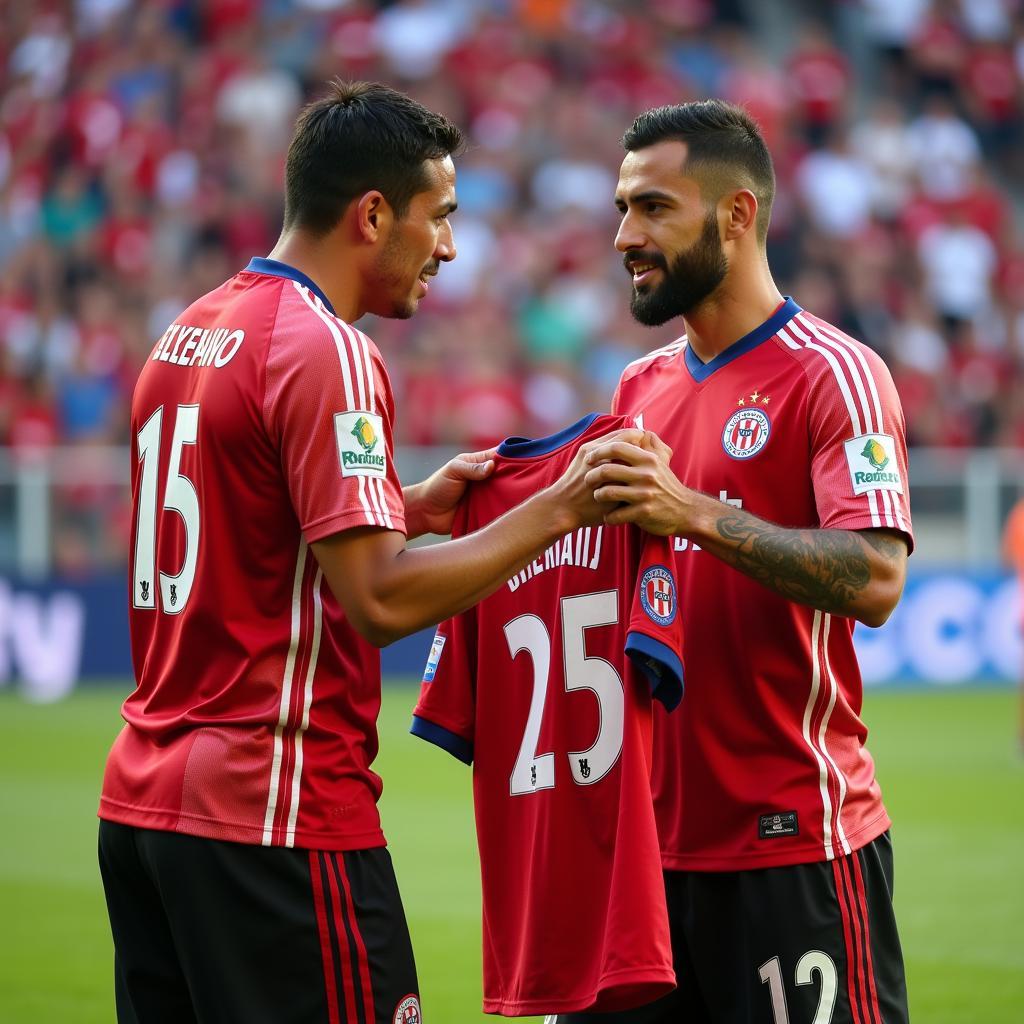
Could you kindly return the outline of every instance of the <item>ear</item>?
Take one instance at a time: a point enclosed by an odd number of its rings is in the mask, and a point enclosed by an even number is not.
[[[355,227],[361,239],[371,244],[388,235],[393,219],[393,211],[383,194],[376,190],[371,190],[363,195],[355,205]]]
[[[750,189],[742,189],[724,198],[725,213],[724,240],[735,240],[755,229],[758,209],[758,202],[756,197]]]

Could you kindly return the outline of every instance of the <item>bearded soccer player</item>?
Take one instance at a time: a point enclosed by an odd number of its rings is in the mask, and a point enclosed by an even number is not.
[[[136,386],[132,404],[134,533],[130,554],[130,627],[137,688],[122,708],[126,723],[108,758],[100,806],[99,856],[115,947],[115,997],[120,1022],[218,1021],[255,1024],[421,1024],[418,984],[408,932],[376,805],[382,783],[373,771],[380,692],[379,646],[464,610],[501,585],[567,532],[600,521],[603,511],[584,482],[586,445],[560,478],[482,530],[447,544],[407,551],[407,536],[447,531],[467,480],[488,475],[489,452],[454,461],[422,484],[401,490],[392,458],[393,401],[385,365],[373,342],[351,324],[365,313],[409,318],[428,291],[428,278],[456,256],[449,216],[456,206],[453,161],[462,134],[445,119],[382,85],[335,82],[328,95],[302,112],[287,157],[284,229],[275,249],[187,308],[157,342]]]
[[[652,327],[683,316],[686,334],[625,368],[612,411],[639,417],[654,433],[643,453],[614,441],[591,455],[597,498],[622,504],[606,521],[636,523],[653,532],[675,536],[688,696],[675,714],[656,718],[653,781],[678,989],[642,1010],[611,1017],[617,1022],[751,1024],[821,1021],[892,1024],[908,1020],[904,971],[892,904],[893,860],[890,829],[861,720],[862,685],[853,645],[854,624],[883,624],[900,598],[911,539],[903,417],[890,375],[877,354],[779,293],[769,270],[765,243],[775,186],[771,158],[756,126],[742,110],[713,99],[648,111],[629,128],[615,200],[622,218],[615,242],[633,282],[633,316]]]

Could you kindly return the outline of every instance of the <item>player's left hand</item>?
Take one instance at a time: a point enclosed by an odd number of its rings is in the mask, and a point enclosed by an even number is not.
[[[486,479],[493,472],[496,447],[483,451],[459,454],[422,482],[403,489],[406,511],[406,526],[410,538],[427,533],[442,535],[450,534],[455,511],[469,483]]]
[[[618,442],[609,443],[591,451],[587,459],[593,467],[585,478],[587,485],[593,487],[595,501],[613,503],[614,507],[606,516],[604,521],[610,525],[633,523],[650,533],[665,535],[685,533],[686,511],[692,491],[681,483],[670,468],[672,449],[651,431],[645,431],[640,446]]]

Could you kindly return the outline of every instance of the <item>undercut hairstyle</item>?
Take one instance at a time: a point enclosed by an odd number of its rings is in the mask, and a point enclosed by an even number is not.
[[[426,162],[458,153],[464,142],[463,132],[443,115],[430,111],[406,95],[379,83],[331,81],[328,94],[305,107],[298,117],[286,161],[284,228],[298,227],[322,237],[337,225],[351,201],[374,189],[381,192],[400,220],[405,214],[414,195],[430,187]]]
[[[759,201],[755,227],[758,241],[762,246],[766,240],[775,192],[775,176],[771,157],[757,124],[743,108],[718,99],[708,99],[652,109],[638,116],[622,139],[624,150],[631,152],[665,141],[681,141],[687,145],[687,155],[682,172],[696,179],[706,200],[715,202],[727,191],[744,188],[750,190]]]

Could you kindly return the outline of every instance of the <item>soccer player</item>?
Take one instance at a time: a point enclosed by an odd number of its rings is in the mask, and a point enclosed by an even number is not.
[[[861,680],[852,642],[855,621],[876,627],[887,619],[900,597],[911,540],[903,414],[888,371],[877,354],[780,294],[769,272],[765,244],[774,190],[772,161],[757,127],[742,109],[712,99],[647,111],[627,131],[615,201],[622,218],[615,242],[632,280],[632,314],[655,327],[681,315],[686,334],[626,367],[613,400],[613,411],[639,417],[666,442],[651,438],[644,451],[614,442],[590,454],[597,498],[623,504],[606,522],[629,522],[675,538],[688,693],[677,714],[656,716],[654,788],[679,989],[645,1009],[609,1018],[621,1022],[781,1024],[816,1021],[894,1024],[908,1020],[904,972],[892,903],[893,865],[890,826],[865,741]]]
[[[571,532],[476,607],[442,624],[433,643],[411,731],[471,764],[482,880],[484,1011],[511,1016],[599,1008],[624,1008],[648,1003],[675,986],[650,780],[652,696],[673,709],[682,697],[681,624],[669,541],[631,527],[595,527]],[[469,490],[453,522],[453,537],[480,527],[561,474],[579,446],[632,421],[593,414],[547,439],[508,438],[497,450],[493,475]]]
[[[447,544],[407,551],[406,538],[430,531],[446,533],[467,479],[484,477],[492,465],[485,452],[457,461],[403,494],[392,459],[392,393],[381,353],[352,323],[367,312],[388,317],[411,317],[441,264],[456,257],[449,216],[456,206],[453,161],[462,134],[444,118],[381,85],[334,82],[328,95],[301,113],[287,156],[284,227],[276,249],[185,309],[157,342],[136,386],[132,402],[134,531],[130,551],[130,628],[137,687],[122,709],[126,723],[108,757],[100,806],[99,855],[115,948],[115,995],[120,1022],[218,1021],[253,1024],[420,1024],[418,987],[408,930],[376,809],[382,783],[372,770],[380,696],[379,646],[464,610],[500,585],[566,533],[602,519],[584,480],[586,447],[561,477],[483,530]]]

